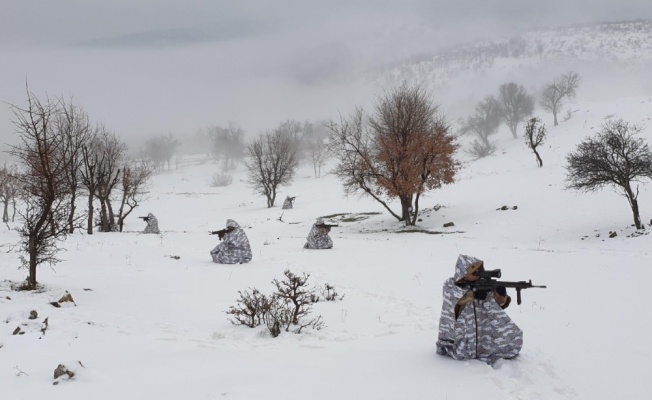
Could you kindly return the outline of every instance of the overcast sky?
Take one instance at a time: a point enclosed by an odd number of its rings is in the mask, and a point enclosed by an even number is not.
[[[36,95],[72,97],[95,118],[127,135],[162,133],[188,133],[205,126],[234,120],[253,133],[266,129],[285,119],[319,118],[363,101],[368,94],[361,88],[342,87],[339,79],[387,62],[480,38],[503,38],[536,27],[563,26],[575,23],[652,18],[652,0],[402,0],[398,1],[378,0],[254,0],[111,0],[0,0],[0,101],[22,104],[26,79]],[[10,131],[6,107],[0,111],[0,132]]]

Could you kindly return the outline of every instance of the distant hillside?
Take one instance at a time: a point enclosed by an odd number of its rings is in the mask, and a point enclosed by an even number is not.
[[[493,68],[502,60],[519,61],[511,64],[515,67],[535,63],[571,61],[612,64],[631,67],[646,64],[652,61],[652,20],[638,20],[634,21],[602,23],[567,27],[562,29],[541,29],[500,41],[490,41],[478,42],[428,55],[414,57],[372,72],[365,76],[365,80],[385,87],[404,80],[414,81],[442,82],[459,76],[467,72],[479,72]]]

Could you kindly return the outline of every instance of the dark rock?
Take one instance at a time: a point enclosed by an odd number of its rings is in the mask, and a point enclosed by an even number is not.
[[[443,227],[450,227],[455,226],[453,222],[450,222],[443,224]]]
[[[75,373],[74,372],[69,370],[65,365],[61,364],[59,364],[57,368],[54,371],[54,379],[56,379],[64,375],[68,375],[69,379],[70,378],[74,377]]]

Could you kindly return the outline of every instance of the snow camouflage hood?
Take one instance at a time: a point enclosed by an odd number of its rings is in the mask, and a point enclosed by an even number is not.
[[[148,213],[147,218],[147,222],[146,220],[147,225],[143,232],[144,233],[148,233],[159,234],[160,232],[158,225],[158,221],[156,217],[151,213]]]
[[[231,264],[246,263],[252,260],[252,255],[250,245],[247,237],[244,231],[235,220],[227,219],[226,228],[231,227],[235,228],[234,230],[225,234],[224,238],[210,253],[214,262],[225,264]]]
[[[283,209],[292,209],[293,207],[293,201],[291,197],[289,196],[287,196],[284,201],[282,208]]]
[[[333,246],[333,242],[328,233],[322,233],[317,226],[325,223],[322,218],[318,218],[312,227],[307,238],[307,242],[304,246],[305,249],[331,249]]]
[[[465,276],[470,265],[481,260],[471,256],[460,255],[456,263],[454,277],[447,279],[443,287],[443,300],[437,345],[437,353],[441,355],[447,355],[457,360],[478,359],[488,363],[492,363],[501,358],[512,358],[518,355],[523,343],[522,332],[494,299],[493,293],[489,293],[486,300],[471,300],[461,310],[459,317],[455,318],[455,307],[462,298],[468,299],[467,294],[468,290],[454,285],[457,281]]]

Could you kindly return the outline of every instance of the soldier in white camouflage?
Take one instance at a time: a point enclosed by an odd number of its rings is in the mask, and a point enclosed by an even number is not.
[[[287,196],[286,197],[283,204],[282,209],[291,209],[293,208],[293,204],[296,197],[297,196],[293,197]]]
[[[226,223],[226,232],[220,242],[210,253],[214,262],[224,264],[240,264],[249,262],[252,258],[252,253],[248,239],[244,231],[237,222],[229,218]]]
[[[158,221],[156,217],[151,213],[148,213],[147,217],[141,217],[147,224],[146,228],[144,229],[143,233],[159,234],[160,232],[158,225]]]
[[[437,347],[437,354],[446,355],[458,360],[477,359],[491,364],[500,359],[507,359],[517,357],[523,345],[523,334],[519,327],[514,323],[504,310],[509,305],[511,300],[502,287],[493,292],[485,293],[485,298],[466,288],[458,287],[455,283],[461,280],[472,281],[477,278],[475,271],[484,269],[483,261],[471,256],[461,255],[458,258],[454,277],[447,279],[443,287],[443,302],[440,320]]]
[[[330,230],[330,226],[326,225],[322,219],[319,217],[313,225],[311,230],[307,238],[307,241],[304,246],[305,249],[330,249],[334,246],[332,240],[329,235]]]

